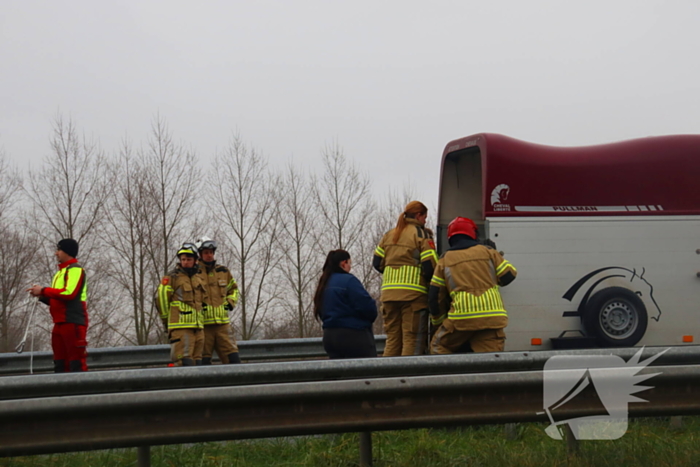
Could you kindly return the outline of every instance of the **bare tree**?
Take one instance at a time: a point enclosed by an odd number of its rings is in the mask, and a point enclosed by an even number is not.
[[[313,202],[313,193],[308,179],[289,162],[283,180],[283,196],[279,204],[281,212],[280,219],[280,233],[279,240],[285,257],[279,267],[289,292],[284,294],[283,304],[294,318],[297,337],[301,338],[319,334],[319,328],[313,316],[313,300],[314,288],[323,260],[324,251],[317,248],[314,242],[314,236],[318,218],[318,214]]]
[[[364,224],[364,218],[371,213],[370,196],[371,183],[368,176],[360,172],[347,158],[338,143],[334,143],[325,147],[322,153],[323,171],[321,175],[312,182],[314,198],[321,215],[323,226],[322,235],[318,240],[320,245],[329,245],[327,249],[338,248],[350,251],[355,245],[363,234]]]
[[[241,297],[237,312],[240,316],[239,332],[242,339],[252,339],[264,324],[266,314],[274,305],[279,293],[279,282],[273,279],[279,255],[275,243],[278,225],[275,221],[277,215],[276,202],[278,183],[268,172],[266,161],[255,149],[247,146],[239,136],[235,134],[226,149],[215,157],[213,171],[217,193],[216,216],[224,227],[223,234],[228,240],[235,263],[231,267],[238,282]]]
[[[29,301],[25,299],[26,295],[24,290],[30,279],[30,270],[36,251],[35,245],[36,241],[20,220],[20,216],[16,208],[19,201],[17,194],[21,192],[22,182],[21,177],[16,169],[8,165],[4,150],[0,149],[0,236],[3,240],[0,244],[0,261],[3,266],[0,270],[0,352],[9,352],[19,339],[28,316],[26,312]]]
[[[105,214],[103,208],[109,193],[110,182],[106,179],[106,166],[104,156],[97,142],[79,136],[76,126],[72,119],[65,120],[62,116],[57,116],[54,121],[53,135],[51,141],[52,154],[44,159],[43,169],[36,171],[30,171],[29,185],[26,191],[38,214],[37,218],[44,228],[40,230],[42,236],[53,244],[56,236],[74,238],[80,243],[82,252],[90,249],[91,236]]]
[[[118,342],[111,332],[111,323],[116,314],[114,305],[109,300],[109,288],[105,276],[104,263],[99,260],[100,245],[97,230],[105,215],[105,204],[110,194],[111,185],[108,176],[108,165],[98,143],[79,134],[73,119],[65,119],[59,115],[53,121],[53,134],[50,140],[52,152],[50,156],[45,157],[42,168],[29,171],[29,181],[25,191],[33,208],[33,230],[44,246],[44,274],[50,277],[55,271],[55,264],[50,260],[56,240],[67,237],[76,239],[80,245],[80,259],[88,274],[88,283],[90,318],[89,339],[93,346],[108,345]]]
[[[158,115],[152,123],[151,133],[146,149],[140,152],[146,191],[157,214],[151,226],[149,236],[151,248],[148,253],[153,266],[163,274],[167,274],[169,266],[174,258],[174,250],[181,241],[178,237],[186,229],[195,204],[197,190],[201,179],[201,173],[195,153],[181,145],[175,144],[165,121]]]
[[[367,238],[367,224],[373,222],[375,206],[371,196],[371,183],[368,175],[361,172],[352,162],[348,160],[339,144],[335,142],[325,146],[322,152],[322,173],[312,181],[313,194],[321,219],[316,240],[318,248],[323,251],[340,248],[348,251],[353,259],[353,273],[368,289],[375,277],[371,272],[371,255],[374,247],[371,240]]]
[[[36,255],[36,239],[32,233],[27,230],[16,230],[4,224],[0,229],[0,234],[4,240],[0,244],[0,260],[3,265],[2,272],[0,272],[0,352],[7,352],[12,350],[14,346],[20,339],[29,319],[29,311],[33,305],[34,300],[29,299],[25,290],[31,280],[32,264]]]
[[[12,211],[19,201],[17,194],[21,192],[22,188],[22,178],[16,168],[10,166],[7,161],[7,157],[3,148],[0,148],[0,222],[10,222],[9,217],[14,214]]]
[[[104,243],[108,247],[112,257],[108,267],[110,281],[119,287],[112,287],[120,302],[129,302],[128,319],[133,334],[120,327],[113,329],[128,342],[139,345],[145,345],[157,341],[160,320],[152,302],[152,293],[159,278],[159,271],[149,259],[152,252],[151,244],[152,226],[158,218],[158,213],[150,197],[144,181],[144,170],[142,161],[135,157],[130,142],[125,139],[122,143],[111,178],[114,182],[114,192],[108,203],[105,225],[101,231]]]

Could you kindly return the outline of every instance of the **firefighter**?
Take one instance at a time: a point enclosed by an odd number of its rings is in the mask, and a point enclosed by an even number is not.
[[[51,340],[54,362],[54,369],[55,373],[72,372],[82,372],[87,371],[86,357],[86,334],[88,325],[87,302],[87,280],[84,270],[78,263],[77,257],[79,246],[77,241],[70,238],[59,240],[54,254],[59,264],[59,270],[54,276],[50,287],[42,287],[36,284],[26,290],[33,296],[38,297],[39,301],[49,305],[49,310],[54,324],[51,336]]]
[[[446,354],[453,353],[468,343],[474,352],[490,352],[503,351],[505,342],[504,329],[509,321],[499,291],[499,286],[505,286],[514,280],[517,274],[515,267],[493,248],[479,243],[476,224],[471,220],[463,217],[457,217],[448,226],[448,234],[449,249],[439,260],[430,284],[429,299],[432,324],[440,326],[431,340],[431,354]]]
[[[381,305],[385,332],[387,337],[383,356],[418,355],[425,353],[428,339],[428,286],[437,261],[437,257],[431,231],[425,227],[427,216],[427,207],[419,201],[411,201],[400,215],[395,228],[386,233],[375,250],[373,260],[373,267],[383,275],[381,294]]]
[[[241,363],[237,343],[231,334],[229,312],[235,308],[239,298],[238,286],[229,269],[222,265],[217,265],[215,258],[216,242],[210,238],[204,237],[196,242],[200,257],[199,264],[200,268],[199,275],[208,293],[208,300],[203,309],[204,339],[204,347],[202,355],[202,365],[211,365],[213,351],[215,350],[222,363]]]
[[[185,243],[176,251],[179,262],[173,270],[163,277],[157,291],[156,305],[159,310],[171,344],[171,359],[178,366],[201,365],[204,342],[202,304],[208,301],[207,291],[198,272],[197,257],[197,247],[191,243]]]

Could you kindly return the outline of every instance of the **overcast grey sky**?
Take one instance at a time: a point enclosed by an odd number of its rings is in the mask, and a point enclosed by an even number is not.
[[[457,1],[373,0],[334,1],[300,0],[274,1],[67,1],[1,0],[0,13],[0,146],[22,168],[48,154],[52,118],[59,112],[72,117],[83,131],[100,139],[104,149],[113,150],[125,134],[137,142],[145,138],[154,115],[159,111],[178,139],[193,145],[204,160],[226,144],[233,130],[279,165],[292,158],[301,164],[317,163],[323,145],[336,139],[348,156],[372,174],[376,192],[388,184],[399,189],[410,179],[427,205],[435,205],[441,153],[448,141],[479,132],[495,132],[537,143],[556,145],[585,145],[660,134],[698,133],[700,120],[700,1]]]

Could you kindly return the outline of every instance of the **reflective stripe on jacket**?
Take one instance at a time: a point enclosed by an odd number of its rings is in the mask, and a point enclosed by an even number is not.
[[[71,323],[88,326],[87,305],[87,282],[83,268],[78,264],[77,259],[74,258],[59,265],[59,269],[53,277],[51,287],[45,287],[42,291],[42,295],[49,299],[49,309],[54,323]]]
[[[435,322],[443,318],[446,310],[448,318],[454,322],[457,328],[474,330],[492,328],[502,328],[507,325],[508,317],[499,290],[499,285],[509,283],[517,274],[515,267],[495,250],[482,245],[476,245],[466,249],[448,250],[438,263],[430,285],[448,293],[451,300],[449,305],[441,299],[442,306],[449,306],[449,310],[444,309],[438,310],[431,309]]]
[[[423,293],[427,293],[427,287],[422,284],[421,275],[422,271],[420,266],[401,266],[395,269],[390,266],[385,268],[383,278],[382,286],[381,288],[382,292],[390,290],[414,290]]]
[[[497,285],[478,296],[468,292],[462,291],[455,291],[450,293],[452,301],[452,309],[448,315],[449,319],[469,319],[492,316],[507,316]]]
[[[163,319],[168,321],[168,330],[188,328],[203,328],[202,302],[207,302],[207,293],[199,274],[188,275],[183,269],[178,266],[161,280],[157,293],[156,305]]]
[[[437,256],[432,238],[432,232],[424,227],[414,219],[406,218],[407,226],[401,233],[397,241],[394,241],[395,228],[386,233],[375,250],[373,264],[383,275],[381,301],[409,301],[417,299],[428,292],[428,284],[434,268],[437,262]]]
[[[222,324],[227,324],[230,322],[229,311],[224,307],[227,302],[232,310],[236,305],[239,298],[239,292],[237,284],[229,269],[224,266],[214,264],[210,267],[202,261],[200,261],[200,270],[199,275],[207,291],[208,296],[207,307],[203,311],[203,325]]]

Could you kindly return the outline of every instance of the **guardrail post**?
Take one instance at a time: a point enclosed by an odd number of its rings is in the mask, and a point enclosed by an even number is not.
[[[151,467],[150,456],[150,446],[140,446],[136,449],[138,449],[138,455],[137,453],[138,458],[137,463],[138,467]]]
[[[517,424],[515,423],[507,423],[504,428],[505,434],[506,439],[512,441],[518,439]]]
[[[670,418],[670,422],[669,426],[672,431],[679,431],[683,429],[683,421],[682,416],[673,416],[671,417]]]
[[[578,452],[578,447],[579,449],[578,441],[575,436],[571,427],[567,422],[563,426],[567,447],[567,453],[571,456],[575,456]]]
[[[360,467],[372,467],[372,432],[360,432]]]

